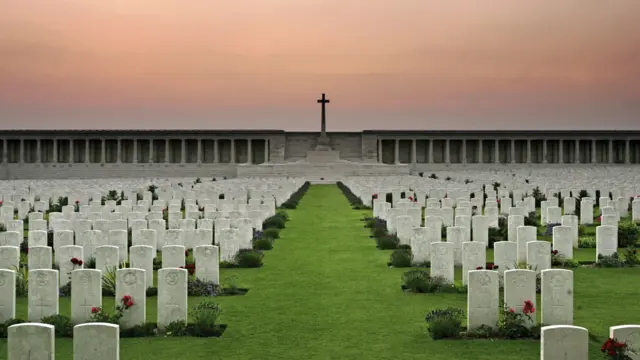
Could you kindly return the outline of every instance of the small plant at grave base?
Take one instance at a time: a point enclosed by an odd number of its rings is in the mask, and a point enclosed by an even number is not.
[[[187,292],[188,296],[208,297],[212,297],[217,296],[220,292],[220,286],[211,281],[207,281],[199,279],[198,278],[194,279],[189,278],[187,285]]]
[[[167,337],[176,337],[187,336],[188,332],[187,324],[183,321],[173,321],[167,325],[166,330],[165,328],[165,333]]]
[[[535,211],[532,212],[531,212],[525,217],[524,218],[524,225],[527,226],[537,226],[538,224],[537,215]]]
[[[625,266],[633,267],[634,266],[640,265],[640,260],[638,257],[637,251],[635,248],[629,247],[623,250],[623,254],[624,262]]]
[[[222,313],[222,309],[220,305],[208,300],[203,300],[202,302],[192,307],[190,313],[193,317],[193,335],[203,337],[210,336],[217,332],[219,327],[216,323]]]
[[[180,266],[179,268],[187,270],[189,275],[191,275],[195,274],[195,264],[193,263],[188,263],[184,266]]]
[[[596,248],[596,241],[595,237],[591,236],[580,236],[578,240],[578,247],[581,248]]]
[[[273,228],[267,228],[263,230],[262,235],[264,237],[269,238],[275,240],[279,238],[279,229]]]
[[[117,267],[114,266],[107,268],[105,272],[102,276],[102,296],[114,296],[116,291],[116,273]]]
[[[428,330],[431,338],[435,340],[444,339],[450,339],[459,338],[462,331],[462,321],[464,317],[464,311],[456,308],[448,307],[449,308],[432,310],[426,315],[425,319],[428,325]]]
[[[257,268],[263,266],[263,261],[264,255],[261,251],[257,250],[249,249],[240,249],[234,257],[234,263],[237,267],[244,268]]]
[[[622,260],[617,252],[610,255],[606,255],[598,254],[597,259],[598,259],[595,265],[596,267],[609,268],[616,268],[625,266],[625,262]]]
[[[73,337],[73,329],[74,325],[71,321],[70,317],[63,315],[53,315],[44,317],[40,321],[41,323],[46,324],[53,325],[55,329],[55,337],[66,337],[68,338]]]
[[[381,250],[384,250],[397,249],[399,242],[399,238],[394,234],[388,234],[388,233],[376,238],[375,237],[376,243],[376,247]]]
[[[628,221],[623,221],[618,224],[618,247],[622,248],[631,247],[635,247],[637,240],[640,236],[640,228],[634,222]]]
[[[229,276],[227,277],[226,277],[223,284],[225,285],[222,288],[226,294],[231,295],[235,295],[240,293],[240,289],[237,285],[237,277],[235,276]]]
[[[626,354],[631,350],[627,343],[621,342],[614,338],[609,338],[601,345],[601,351],[606,359],[619,360],[632,360],[633,358],[629,355]]]
[[[24,296],[28,296],[29,273],[28,267],[22,266],[14,267],[14,271],[16,272],[16,297]]]
[[[410,249],[395,249],[391,255],[389,261],[391,266],[396,268],[411,267],[412,262],[413,258],[412,253]]]
[[[104,311],[104,309],[100,307],[93,307],[91,310],[90,322],[103,322],[107,323],[118,324],[120,320],[124,315],[124,311],[134,306],[135,304],[130,296],[126,295],[121,298],[120,303],[116,307],[115,312],[111,313]]]
[[[519,312],[514,309],[503,306],[501,313],[502,312],[498,326],[500,335],[506,339],[518,339],[535,337],[535,328],[529,325],[533,323],[532,313],[533,315],[536,310],[531,300],[525,300],[522,312]]]

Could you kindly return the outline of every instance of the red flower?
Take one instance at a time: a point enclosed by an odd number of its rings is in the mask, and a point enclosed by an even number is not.
[[[553,255],[557,255],[558,254],[558,250],[554,250],[552,251]]]
[[[99,312],[100,310],[100,308],[98,307],[92,307],[91,309],[91,313],[94,314]]]
[[[496,199],[496,202],[499,203],[500,203],[500,199]]]
[[[1,201],[0,199],[0,205],[4,204],[3,203],[2,199]]]
[[[413,201],[413,197],[411,196],[410,196],[407,198],[411,201]]]
[[[185,256],[188,257],[189,255],[189,251],[187,250],[185,250]]]
[[[513,308],[509,308],[509,312],[512,313],[516,312],[515,311]]]
[[[72,264],[77,265],[79,261],[78,259],[74,257],[75,258],[73,258],[70,260]]]
[[[80,203],[79,199],[78,201],[77,199],[75,202],[76,205]]]
[[[488,263],[486,265],[486,269],[489,270],[493,270],[494,266],[494,264]]]
[[[82,266],[83,265],[83,261],[82,260],[78,260],[78,265]]]
[[[126,295],[124,297],[123,295],[122,301],[125,302],[130,301],[131,297],[132,296]]]
[[[127,308],[132,307],[134,304],[132,300],[128,300],[126,303]]]
[[[530,300],[526,300],[524,304],[523,311],[524,314],[531,314],[535,312],[535,308]]]
[[[481,270],[484,268],[482,266],[478,266],[477,268],[476,266],[476,270]]]
[[[378,194],[373,194],[372,198],[374,199],[378,199]]]

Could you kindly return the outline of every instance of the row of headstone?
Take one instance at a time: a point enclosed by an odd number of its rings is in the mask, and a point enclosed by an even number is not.
[[[7,328],[7,360],[40,359],[55,360],[55,326],[48,324],[32,322],[13,325]],[[95,360],[119,360],[120,350],[120,329],[118,325],[107,323],[93,322],[75,325],[73,329],[73,359],[78,360],[90,359]]]
[[[482,327],[495,327],[499,320],[500,312],[499,304],[500,284],[500,272],[491,270],[472,270],[468,272],[467,313],[467,329],[472,330]],[[541,272],[541,323],[547,325],[573,325],[573,271],[564,269],[546,269]],[[535,309],[536,301],[536,271],[520,269],[504,270],[503,282],[504,286],[504,306],[517,312],[522,313],[525,302],[531,301]],[[530,327],[536,324],[536,316],[532,315],[526,325]]]
[[[540,360],[584,360],[589,359],[589,332],[587,328],[571,325],[553,325],[542,327],[540,341]],[[640,325],[618,325],[609,328],[609,338],[614,339],[625,344],[628,348],[625,354],[629,359],[638,359],[640,351]]]

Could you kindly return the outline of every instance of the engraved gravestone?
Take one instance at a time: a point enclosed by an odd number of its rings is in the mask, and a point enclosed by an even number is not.
[[[586,328],[569,325],[554,325],[550,326],[545,326],[541,328],[540,348],[541,360],[584,360],[589,359],[589,333]]]
[[[93,307],[102,307],[102,275],[100,270],[92,269],[78,269],[71,272],[71,319],[74,324],[86,322],[91,318],[91,311]]]
[[[59,288],[58,271],[49,269],[29,270],[28,295],[28,321],[37,322],[43,318],[49,316],[59,314]]]
[[[14,270],[0,269],[0,323],[3,323],[10,319],[15,318],[16,304],[16,273]]]
[[[196,265],[195,276],[201,280],[214,282],[215,284],[219,284],[219,247],[212,245],[206,245],[204,246],[199,246],[194,249],[194,257]]]
[[[494,328],[496,327],[499,319],[499,275],[497,271],[483,270],[473,270],[468,272],[467,310],[467,328],[471,330],[484,326]]]
[[[486,262],[486,248],[483,243],[475,242],[464,242],[462,245],[462,263],[463,285],[468,285],[468,275],[469,271],[474,270],[479,267],[485,268]]]
[[[542,310],[541,323],[547,325],[573,325],[573,271],[564,269],[546,269],[541,272],[541,304]]]
[[[116,303],[120,303],[121,299],[125,296],[130,296],[134,305],[124,311],[123,316],[120,321],[120,325],[124,328],[128,328],[137,325],[142,325],[146,319],[146,291],[147,287],[146,280],[145,271],[141,269],[131,268],[125,268],[116,270]]]
[[[431,244],[431,273],[431,277],[441,277],[446,281],[450,283],[454,283],[454,255],[455,247],[453,243],[447,242],[435,242]]]
[[[83,323],[75,326],[73,330],[73,352],[74,360],[119,360],[120,348],[119,337],[120,339],[120,328],[117,324],[101,323]]]
[[[7,332],[7,360],[53,360],[55,356],[55,328],[53,325],[38,323],[23,323],[14,325],[8,327]]]
[[[172,322],[179,321],[187,322],[187,287],[188,273],[186,269],[168,268],[158,270],[158,305],[157,320],[159,329],[163,329]]]
[[[526,259],[529,269],[536,271],[539,274],[542,270],[551,269],[551,243],[544,241],[531,241],[527,243],[527,248]]]
[[[504,271],[504,303],[505,307],[513,309],[517,312],[522,312],[524,307],[525,301],[531,301],[535,309],[536,299],[536,272],[531,270],[517,269],[513,269]],[[536,318],[535,314],[531,314],[531,319],[525,319],[525,325],[532,326],[536,324]]]

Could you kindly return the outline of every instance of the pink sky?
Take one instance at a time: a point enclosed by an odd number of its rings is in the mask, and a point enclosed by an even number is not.
[[[318,130],[320,110],[315,101],[323,91],[332,100],[328,107],[328,130],[400,129],[640,129],[640,0],[560,0],[437,0],[235,0],[231,1],[179,0],[0,0],[0,128],[57,129],[91,128],[164,129],[259,129]]]

